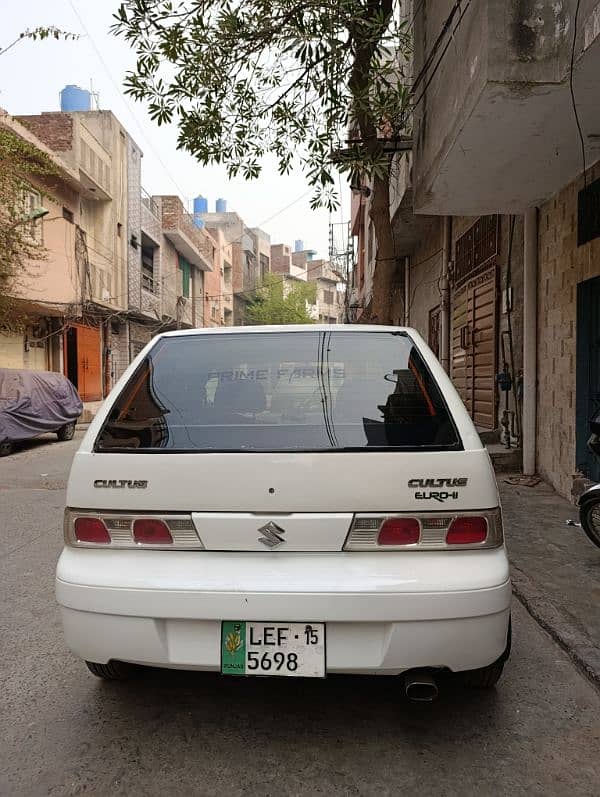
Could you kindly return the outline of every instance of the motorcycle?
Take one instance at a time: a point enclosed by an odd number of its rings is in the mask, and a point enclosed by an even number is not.
[[[581,526],[592,543],[600,548],[600,484],[595,484],[584,492],[579,499],[578,503]],[[598,410],[592,418],[590,424],[591,436],[588,441],[588,447],[596,456],[600,456],[600,410]]]

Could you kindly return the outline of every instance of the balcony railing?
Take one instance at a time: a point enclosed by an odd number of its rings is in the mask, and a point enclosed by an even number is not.
[[[160,212],[157,204],[146,190],[142,188],[141,191],[142,200],[142,204],[158,219],[160,219]]]
[[[142,288],[149,292],[154,294],[158,294],[159,282],[152,277],[145,273],[142,273]]]

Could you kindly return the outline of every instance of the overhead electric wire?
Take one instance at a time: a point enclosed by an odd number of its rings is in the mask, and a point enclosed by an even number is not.
[[[177,189],[180,195],[187,199],[186,195],[168,169],[157,150],[151,141],[147,136],[142,126],[130,105],[125,98],[119,85],[106,63],[100,50],[86,25],[73,0],[67,0],[72,10],[93,48],[109,79],[126,109],[140,132],[142,137],[163,169],[168,178]]]
[[[413,82],[412,93],[414,94],[416,88],[424,77],[430,66],[444,37],[449,29],[456,14],[464,1],[465,0],[456,0],[456,1],[444,23],[438,36],[424,62],[418,74]],[[420,5],[416,10],[411,23],[411,27],[413,26],[416,18],[423,3],[422,1]],[[470,0],[467,1],[467,7],[470,3]]]
[[[412,109],[416,108],[423,98],[428,88],[436,74],[447,51],[467,11],[471,4],[471,0],[458,0],[453,9],[449,18],[453,18],[457,9],[465,2],[464,6],[454,28],[445,45],[431,73],[426,80],[422,90],[417,99],[412,102]],[[449,26],[445,24],[433,50],[437,51],[437,43],[447,31]],[[417,80],[413,85],[411,92],[413,95],[416,86],[425,73],[421,70]],[[432,62],[428,59],[427,70]]]
[[[580,0],[577,0],[575,9],[574,20],[574,26],[570,61],[569,86],[572,106],[581,146],[582,161],[584,182],[584,187],[587,187],[587,170],[586,161],[585,142],[576,101],[574,89],[574,69],[576,44],[578,29],[578,22],[580,7]]]
[[[98,59],[126,109],[140,132],[142,137],[162,167],[166,175],[176,188],[181,196],[187,199],[186,194],[172,175],[151,141],[147,136],[132,108],[123,95],[122,90],[105,61],[100,50],[91,34],[73,0],[67,0],[70,6],[92,46]],[[258,227],[268,223],[311,193],[312,189],[309,189],[290,203],[259,223]],[[223,252],[229,245],[242,242],[245,232],[237,239],[226,242],[218,249],[219,253]],[[230,296],[243,296],[259,292],[263,288],[259,287],[235,293]],[[93,248],[89,247],[92,251],[108,260],[109,258]],[[285,282],[285,278],[281,278],[276,285]],[[123,294],[120,298],[124,298],[129,294]],[[118,254],[119,259],[124,260]],[[225,293],[218,296],[225,296]]]

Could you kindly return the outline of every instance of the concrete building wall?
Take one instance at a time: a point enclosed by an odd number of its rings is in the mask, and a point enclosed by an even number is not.
[[[182,318],[181,311],[182,303],[177,301],[183,294],[182,272],[179,268],[179,261],[178,252],[171,242],[164,238],[161,248],[161,308],[163,317],[175,321],[179,318]]]
[[[408,298],[409,316],[408,323],[420,333],[424,339],[428,342],[430,312],[440,305],[440,298],[439,283],[442,266],[442,224],[440,218],[434,226],[430,236],[420,241],[409,262],[409,285]],[[401,308],[397,307],[395,312],[400,313]]]
[[[600,237],[577,247],[577,193],[583,186],[583,178],[579,177],[539,208],[538,255],[538,410],[537,445],[538,471],[562,494],[570,497],[573,478],[577,466],[576,457],[576,356],[577,334],[577,287],[580,282],[600,275]],[[600,162],[589,170],[588,182],[600,176]]]
[[[129,354],[130,358],[136,356],[140,349],[144,346],[151,340],[159,326],[158,321],[154,326],[130,321],[129,326]]]
[[[162,275],[162,249],[166,245],[162,232],[161,211],[160,198],[144,196],[141,203],[141,231],[144,240],[150,241],[153,245],[153,281],[151,286],[145,287],[142,282],[141,291],[141,311],[154,321],[162,317],[162,299],[161,295]]]
[[[128,308],[139,311],[142,307],[141,265],[142,241],[141,163],[142,153],[132,139],[127,137],[127,184],[128,188],[127,207],[127,239],[129,243],[127,250],[128,292]],[[132,245],[133,240],[137,241],[137,246]]]
[[[235,294],[243,291],[243,280],[244,276],[243,265],[244,261],[241,243],[237,241],[231,242],[231,247],[232,279],[233,293]]]
[[[69,303],[76,303],[81,300],[81,277],[75,251],[76,225],[79,219],[79,198],[76,192],[66,189],[55,190],[53,196],[46,195],[43,199],[43,205],[49,212],[46,218],[37,222],[41,229],[42,241],[48,253],[44,259],[30,264],[27,273],[22,275],[20,288],[18,285],[18,294],[33,301],[37,300],[46,302]],[[63,208],[73,213],[73,223],[63,217]]]
[[[233,261],[232,244],[226,241],[223,231],[217,227],[206,227],[207,233],[211,235],[215,243],[215,257],[219,267],[219,286],[216,285],[216,280],[213,281],[213,290],[208,290],[205,279],[205,291],[212,295],[212,304],[208,309],[208,316],[212,315],[215,295],[218,295],[218,307],[223,325],[229,326],[233,325]]]
[[[250,232],[252,236],[254,244],[254,251],[256,259],[257,279],[260,280],[271,271],[271,248],[270,237],[266,232],[259,228],[251,228]]]
[[[204,297],[202,305],[203,326],[208,327],[222,326],[224,316],[223,297],[224,261],[223,236],[218,234],[218,230],[211,231],[207,229],[206,234],[210,236],[214,250],[214,271],[204,273]]]
[[[130,361],[130,332],[129,325],[126,321],[114,319],[106,324],[105,333],[105,343],[109,382],[112,387],[125,371]]]
[[[444,55],[443,68],[437,70],[425,92],[425,85],[430,75],[429,71],[415,87],[414,135],[415,155],[413,166],[414,182],[418,193],[427,183],[429,171],[437,169],[444,149],[444,138],[457,125],[457,114],[467,115],[485,85],[487,64],[487,2],[479,2],[471,5],[453,37],[453,45],[448,48]],[[418,76],[454,5],[454,0],[425,0],[415,18],[413,75]]]
[[[0,335],[0,367],[14,367],[38,370],[62,370],[62,332],[64,317],[74,313],[81,294],[81,275],[76,251],[77,229],[80,219],[79,175],[29,128],[0,110],[0,125],[48,155],[58,170],[57,174],[47,178],[40,178],[30,175],[27,190],[36,196],[35,201],[49,212],[45,217],[34,222],[36,238],[45,248],[45,258],[27,263],[14,286],[15,308],[20,316],[24,328],[17,331],[1,330]],[[70,140],[70,125],[61,127],[57,124],[54,131],[56,142]]]
[[[600,120],[600,107],[597,101],[597,77],[600,66],[600,30],[597,0],[563,0],[543,3],[532,0],[485,0],[468,4],[455,4],[453,0],[427,0],[416,7],[414,30],[414,203],[418,213],[459,215],[463,214],[522,213],[529,207],[539,206],[560,187],[576,177],[581,167],[581,157],[573,131],[573,112],[570,85],[571,50],[574,43],[574,81],[578,111],[583,131],[597,131]],[[600,144],[591,137],[586,142],[590,162],[600,156]],[[439,36],[439,57],[426,62]]]

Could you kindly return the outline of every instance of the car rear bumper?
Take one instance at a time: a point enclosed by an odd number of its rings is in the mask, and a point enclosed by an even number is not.
[[[66,549],[58,563],[56,587],[67,644],[81,658],[101,663],[114,659],[161,667],[207,670],[220,670],[221,620],[326,622],[327,672],[395,674],[416,667],[446,667],[455,671],[479,668],[497,660],[505,651],[511,592],[504,549],[458,553],[364,554],[228,554],[200,552],[96,551]]]

